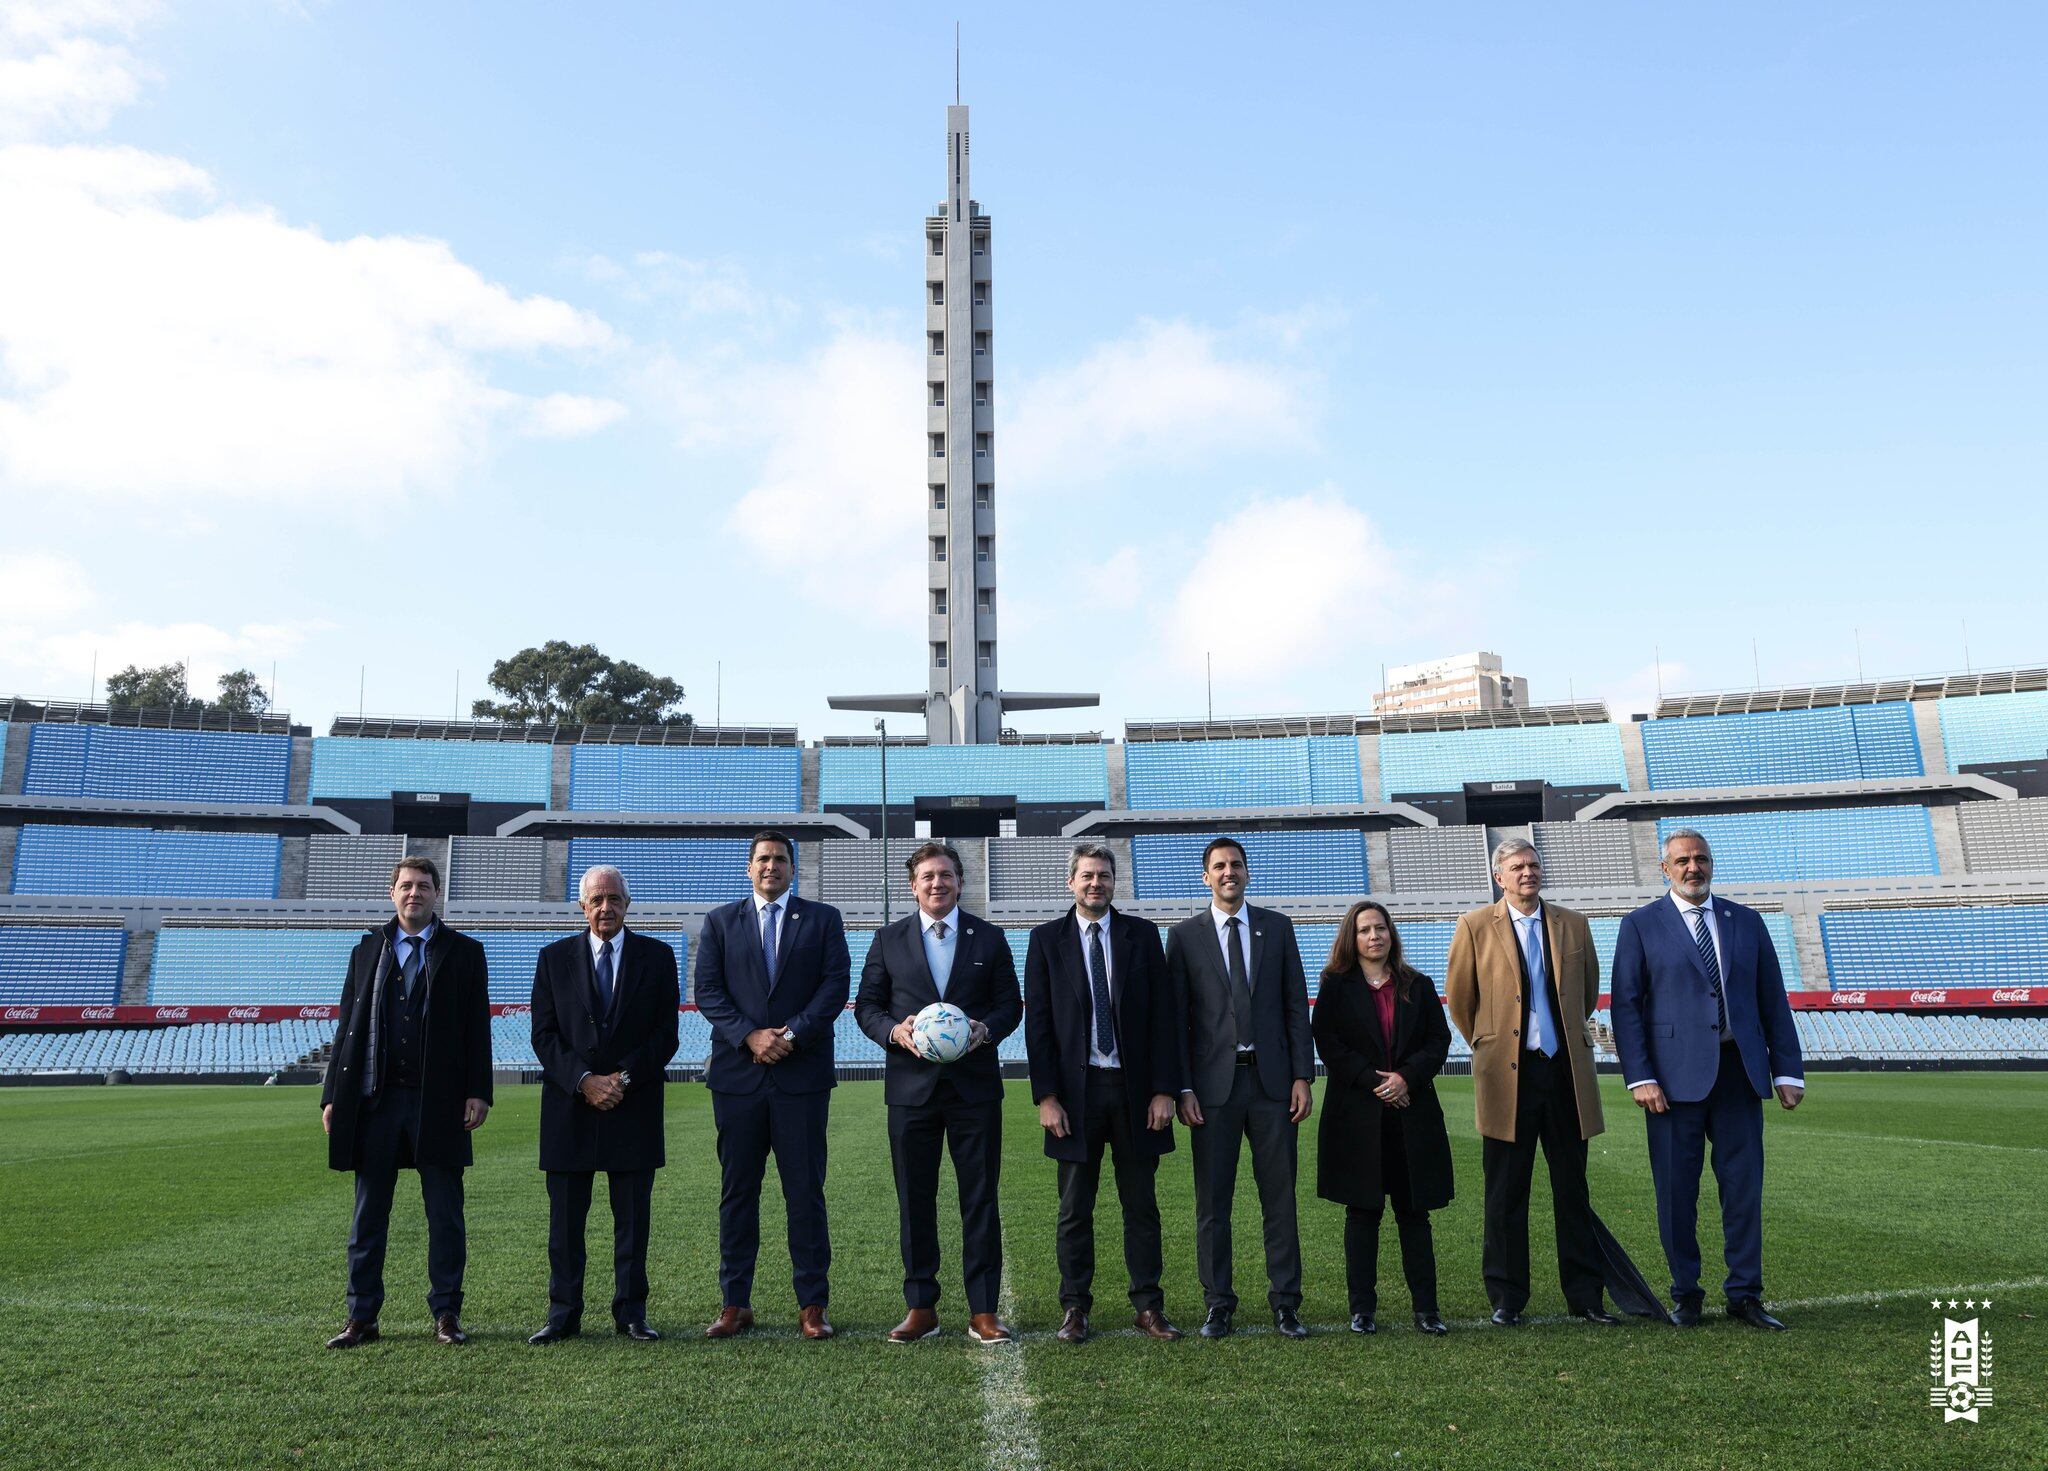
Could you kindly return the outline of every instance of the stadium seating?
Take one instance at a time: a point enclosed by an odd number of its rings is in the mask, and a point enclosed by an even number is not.
[[[2011,801],[1962,803],[1957,809],[1966,868],[1974,873],[2048,868],[2048,798],[2025,798]]]
[[[291,745],[289,736],[39,723],[31,725],[23,790],[26,795],[212,803],[284,804],[288,797]]]
[[[456,836],[452,840],[448,892],[451,902],[472,903],[482,901],[534,901],[543,897],[545,846],[542,839]]]
[[[1351,735],[1188,741],[1132,742],[1125,747],[1127,805],[1133,809],[1250,809],[1322,804],[1355,804],[1363,801],[1357,742]]]
[[[566,899],[575,900],[583,872],[602,863],[617,866],[625,876],[632,898],[639,901],[721,903],[743,898],[752,891],[747,872],[749,841],[743,838],[633,838],[598,836],[570,840]]]
[[[1250,890],[1255,897],[1356,896],[1369,892],[1364,836],[1354,829],[1298,832],[1259,832],[1229,834],[1243,845],[1250,871]],[[1207,898],[1208,892],[1201,882],[1202,851],[1214,833],[1162,833],[1137,835],[1132,839],[1134,892],[1140,900]]]
[[[314,835],[309,838],[305,892],[308,899],[374,899],[386,897],[391,890],[393,869],[405,851],[405,839],[397,836],[360,836]]]
[[[2021,905],[1824,911],[1820,924],[1830,983],[1835,990],[1944,987],[2041,985],[2048,976],[2048,906]]]
[[[396,791],[462,792],[478,802],[524,803],[540,809],[550,806],[552,747],[540,744],[402,738],[318,737],[312,741],[310,798],[387,799]]]
[[[888,890],[896,904],[908,905],[914,902],[904,864],[920,840],[910,836],[892,837],[887,842],[887,864],[882,859],[882,840],[823,839],[820,844],[821,901],[836,904],[882,902],[886,868]]]
[[[1635,886],[1640,882],[1631,825],[1618,821],[1583,822],[1539,822],[1531,825],[1532,839],[1542,866],[1546,884],[1561,889]]]
[[[542,948],[578,931],[578,926],[572,918],[560,928],[525,930],[481,928],[470,932],[484,945],[490,977],[490,996],[493,1003],[525,1005],[531,1002],[538,954]],[[687,1001],[690,984],[688,937],[680,931],[669,929],[636,929],[636,932],[667,943],[676,954],[680,991]]]
[[[154,1075],[272,1073],[289,1066],[332,1041],[333,1022],[294,1020],[266,1023],[200,1023],[155,1027],[110,1027],[68,1032],[24,1031],[0,1036],[0,1075],[26,1076],[41,1073],[100,1073],[121,1069],[138,1076]]]
[[[642,747],[578,745],[571,752],[570,807],[577,810],[682,813],[754,812],[758,813],[797,812],[802,806],[802,752],[794,747]]]
[[[0,924],[0,1004],[48,1004],[81,1005],[108,1004],[119,1000],[128,935],[120,925],[32,925]]]
[[[1929,813],[1923,807],[1866,807],[1785,811],[1745,811],[1659,819],[1659,845],[1673,832],[1688,827],[1703,833],[1712,848],[1715,878],[1722,882],[1789,882],[1797,880],[1934,874],[1939,871]]]
[[[2048,691],[2035,690],[1940,699],[1939,715],[1949,772],[1960,772],[1966,765],[1990,762],[2037,760],[2048,756]]]
[[[1055,913],[1073,902],[1067,883],[1068,867],[1075,841],[1062,837],[1028,836],[990,839],[988,845],[989,896],[992,903],[1037,902]]]
[[[1396,913],[1396,922],[1406,961],[1441,985],[1456,922],[1448,919],[1404,920]],[[1765,911],[1760,916],[1773,941],[1788,989],[1800,989],[1800,970],[1789,917],[1782,912]],[[1604,991],[1610,985],[1620,916],[1588,916]],[[1311,959],[1307,935],[1312,929],[1318,934],[1323,958],[1334,938],[1334,926],[1296,925],[1305,963],[1312,976],[1321,962]]]
[[[1924,775],[1914,716],[1908,703],[1892,703],[1649,720],[1641,727],[1649,783],[1653,790],[1755,786]]]
[[[1021,802],[1105,807],[1108,802],[1107,748],[1096,742],[1088,744],[891,746],[888,758],[888,792],[891,805],[908,804],[917,796],[1013,796]],[[825,807],[875,805],[881,801],[881,760],[878,746],[825,746],[820,753],[820,800]]]
[[[51,826],[31,824],[22,827],[14,862],[13,891],[18,894],[64,894],[236,898],[276,898],[282,845],[278,835],[259,833],[213,833],[90,826]]]
[[[1543,781],[1557,787],[1627,786],[1619,728],[1606,722],[1574,725],[1511,727],[1420,732],[1388,731],[1379,740],[1382,797],[1459,790],[1467,782]]]
[[[1491,878],[1486,828],[1476,825],[1433,828],[1396,828],[1388,831],[1389,857],[1388,887],[1395,891],[1490,891]]]
[[[2010,1061],[2048,1057],[2048,1018],[1999,1015],[1966,1015],[1857,1011],[1803,1011],[1794,1014],[1804,1056],[1809,1062],[1850,1060],[1946,1062]]]

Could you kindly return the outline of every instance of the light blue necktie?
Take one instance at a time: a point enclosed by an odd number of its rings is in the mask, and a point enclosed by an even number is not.
[[[1548,1002],[1548,981],[1541,935],[1540,910],[1539,918],[1533,922],[1516,924],[1523,938],[1523,948],[1530,979],[1530,1031],[1536,1047],[1546,1056],[1554,1055],[1557,1044]]]
[[[762,908],[762,934],[763,960],[770,987],[775,983],[778,955],[779,902],[771,902]]]

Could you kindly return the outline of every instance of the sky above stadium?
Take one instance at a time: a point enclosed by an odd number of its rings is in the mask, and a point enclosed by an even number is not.
[[[1046,4],[964,16],[963,98],[974,110],[973,192],[993,219],[1002,677],[1008,689],[1100,689],[1103,709],[1017,717],[1039,731],[1204,713],[1211,662],[1216,714],[1367,710],[1383,666],[1485,646],[1529,678],[1537,701],[1607,698],[1621,714],[1668,692],[1849,679],[2042,660],[2048,480],[2047,92],[2048,10],[2014,5],[1113,7]],[[922,221],[941,195],[956,8],[0,0],[0,693],[78,700],[117,666],[190,658],[198,685],[245,664],[316,729],[338,712],[447,716],[481,693],[492,660],[550,637],[584,641],[682,680],[700,719],[798,724],[807,736],[868,728],[825,696],[916,689],[922,680]]]

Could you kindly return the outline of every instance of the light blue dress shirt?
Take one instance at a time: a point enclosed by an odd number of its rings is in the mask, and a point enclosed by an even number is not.
[[[957,906],[938,921],[920,911],[923,947],[929,970],[940,998],[945,998],[956,951],[959,931],[959,913]],[[935,928],[942,922],[946,925],[944,939],[939,938]]]
[[[1542,935],[1543,910],[1540,904],[1534,914],[1525,916],[1510,905],[1508,909],[1522,950],[1530,980],[1528,1025],[1525,1029],[1525,1049],[1542,1051],[1546,1056],[1554,1055],[1558,1046],[1549,1000],[1550,992]]]

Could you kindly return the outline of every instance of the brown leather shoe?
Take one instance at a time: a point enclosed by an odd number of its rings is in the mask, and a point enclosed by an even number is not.
[[[935,1311],[929,1308],[911,1308],[903,1321],[887,1335],[889,1343],[906,1344],[937,1335],[940,1331],[938,1317]]]
[[[376,1320],[359,1320],[351,1318],[345,1321],[342,1331],[327,1341],[325,1347],[332,1349],[347,1349],[378,1341],[381,1335]]]
[[[1160,1309],[1146,1309],[1136,1314],[1133,1326],[1150,1338],[1167,1341],[1178,1340],[1183,1336],[1182,1332],[1166,1318]]]
[[[704,1332],[704,1337],[711,1339],[723,1339],[737,1336],[750,1328],[754,1322],[754,1316],[750,1308],[726,1305]]]
[[[1079,1308],[1070,1308],[1065,1311],[1062,1323],[1055,1335],[1057,1341],[1076,1344],[1085,1342],[1089,1335],[1088,1315]]]
[[[994,1313],[971,1314],[967,1335],[976,1342],[986,1344],[1012,1343],[1015,1337],[1011,1329],[1002,1323]]]
[[[832,1338],[836,1332],[833,1325],[826,1319],[824,1306],[815,1304],[801,1308],[799,1316],[799,1332],[803,1338],[811,1340],[824,1340]]]
[[[468,1336],[460,1325],[458,1316],[452,1312],[438,1316],[435,1321],[435,1340],[441,1344],[460,1345],[468,1342]]]

